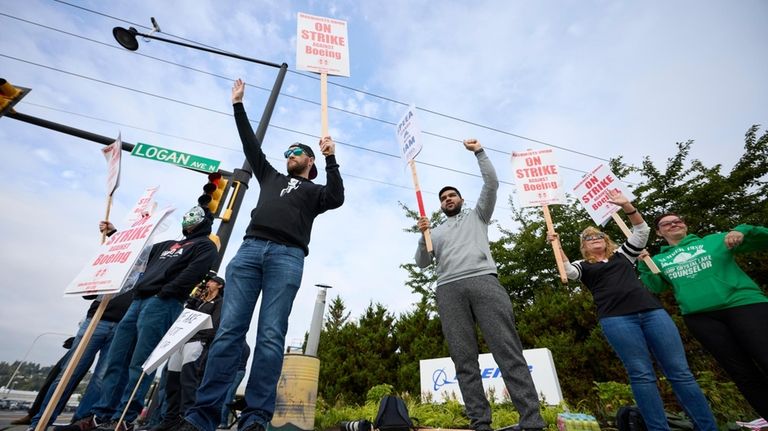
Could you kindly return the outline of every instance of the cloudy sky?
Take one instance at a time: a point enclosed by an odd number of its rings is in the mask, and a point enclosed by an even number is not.
[[[428,212],[438,208],[436,193],[444,184],[456,185],[471,202],[481,185],[475,160],[459,142],[473,136],[486,146],[503,182],[495,217],[501,226],[511,228],[509,198],[515,189],[509,159],[511,151],[555,147],[566,187],[574,186],[583,173],[608,158],[622,155],[627,163],[638,164],[646,155],[659,165],[675,154],[675,143],[694,138],[693,157],[729,169],[742,153],[742,136],[750,125],[768,121],[767,3],[763,1],[481,1],[466,2],[392,1],[208,1],[0,1],[0,77],[34,90],[17,106],[17,111],[106,136],[147,143],[219,160],[225,170],[241,167],[243,156],[231,113],[230,82],[240,76],[249,84],[244,102],[252,120],[258,120],[277,70],[156,41],[142,42],[136,54],[119,47],[111,36],[113,26],[134,26],[145,32],[155,16],[166,38],[177,37],[247,56],[290,66],[263,148],[277,169],[284,170],[283,150],[294,140],[316,145],[320,131],[319,82],[314,75],[295,71],[296,19],[298,11],[348,21],[352,77],[330,77],[329,122],[346,188],[346,204],[316,219],[302,286],[291,317],[288,341],[300,339],[308,329],[318,283],[333,285],[329,297],[340,295],[356,316],[371,302],[380,302],[399,314],[418,299],[403,285],[407,275],[398,265],[411,261],[418,237],[403,231],[409,224],[397,202],[416,207],[411,177],[399,158],[393,127],[410,103],[416,103],[424,147],[417,164]],[[5,270],[4,303],[0,327],[0,361],[20,360],[29,349],[28,360],[51,364],[63,353],[60,343],[85,315],[87,301],[62,296],[65,287],[94,253],[98,245],[97,222],[104,217],[106,165],[97,144],[4,117],[0,121],[5,211],[0,214],[1,258]],[[160,185],[158,201],[184,210],[194,204],[205,181],[205,175],[124,154],[122,184],[115,196],[112,219],[118,224],[146,187]],[[259,190],[253,181],[224,260],[228,262],[237,249]],[[325,181],[322,160],[319,182]]]

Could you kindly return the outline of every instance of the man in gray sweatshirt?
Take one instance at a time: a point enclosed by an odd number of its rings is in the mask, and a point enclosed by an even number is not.
[[[527,365],[522,353],[522,345],[515,328],[512,305],[508,294],[498,280],[497,269],[490,252],[488,237],[488,229],[496,201],[499,184],[494,167],[476,138],[462,141],[466,149],[473,152],[477,158],[484,183],[475,209],[463,208],[464,201],[459,191],[453,186],[442,187],[439,194],[441,209],[448,218],[430,232],[434,256],[427,252],[424,237],[420,238],[415,256],[416,264],[423,269],[435,260],[437,276],[436,298],[442,327],[456,371],[460,388],[472,429],[479,431],[491,430],[491,409],[484,392],[478,361],[478,344],[474,327],[478,325],[498,365],[511,400],[520,414],[520,420],[515,430],[540,430],[546,426],[540,414],[538,397]],[[417,223],[422,233],[429,228],[429,220],[423,216]]]

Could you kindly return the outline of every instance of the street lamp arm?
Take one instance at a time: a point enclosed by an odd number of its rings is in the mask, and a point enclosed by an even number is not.
[[[135,40],[136,36],[141,36],[145,38],[157,40],[194,49],[196,49],[212,53],[226,56],[255,63],[278,68],[283,66],[280,64],[274,63],[243,56],[236,54],[209,48],[203,46],[190,44],[157,36],[152,34],[146,34],[138,32],[133,26],[128,29],[116,26],[113,30],[113,35],[120,45],[128,49],[134,51],[138,48],[138,41]]]

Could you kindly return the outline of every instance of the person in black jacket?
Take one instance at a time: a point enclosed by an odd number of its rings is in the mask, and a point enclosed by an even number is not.
[[[219,324],[223,299],[222,295],[225,282],[220,276],[212,276],[205,283],[204,288],[200,290],[199,294],[190,298],[187,302],[186,308],[194,310],[211,315],[212,328],[200,330],[185,344],[169,358],[168,363],[165,393],[166,410],[161,423],[151,429],[153,431],[163,431],[171,429],[179,424],[185,412],[195,403],[195,392],[200,382],[201,372],[204,367],[208,346],[213,339]]]
[[[282,366],[285,337],[293,301],[300,286],[314,219],[325,211],[340,207],[344,200],[344,188],[335,154],[335,144],[328,135],[321,139],[319,149],[325,158],[326,186],[313,184],[317,171],[314,151],[309,146],[298,143],[290,145],[284,153],[288,175],[280,173],[269,163],[252,129],[242,103],[245,85],[239,78],[231,88],[234,115],[246,158],[260,187],[258,203],[253,210],[243,243],[226,269],[227,287],[220,326],[209,351],[207,367],[193,406],[178,429],[192,431],[214,431],[219,423],[221,408],[227,401],[227,392],[235,376],[234,371],[240,358],[241,348],[250,324],[257,300],[262,295],[253,360],[245,393],[247,407],[240,416],[239,431],[263,431],[274,414],[276,389]]]
[[[182,311],[184,303],[193,289],[205,276],[217,258],[218,253],[215,244],[207,237],[211,232],[213,218],[210,213],[196,205],[182,216],[182,230],[185,239],[164,241],[152,246],[145,271],[134,288],[134,298],[126,314],[118,324],[108,356],[107,370],[104,377],[101,397],[91,411],[91,415],[72,425],[56,428],[56,431],[88,431],[93,429],[114,430],[123,411],[130,401],[130,406],[118,431],[132,431],[134,421],[143,408],[144,397],[152,381],[154,373],[142,379],[136,393],[132,394],[143,372],[142,365]],[[127,373],[127,379],[122,377]]]

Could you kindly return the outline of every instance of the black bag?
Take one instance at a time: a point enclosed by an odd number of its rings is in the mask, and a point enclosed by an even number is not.
[[[382,399],[374,423],[374,427],[382,431],[410,431],[414,426],[409,416],[405,402],[399,397],[387,395]]]
[[[647,429],[643,418],[638,407],[636,406],[622,406],[618,411],[616,415],[616,425],[619,431],[646,431]]]

